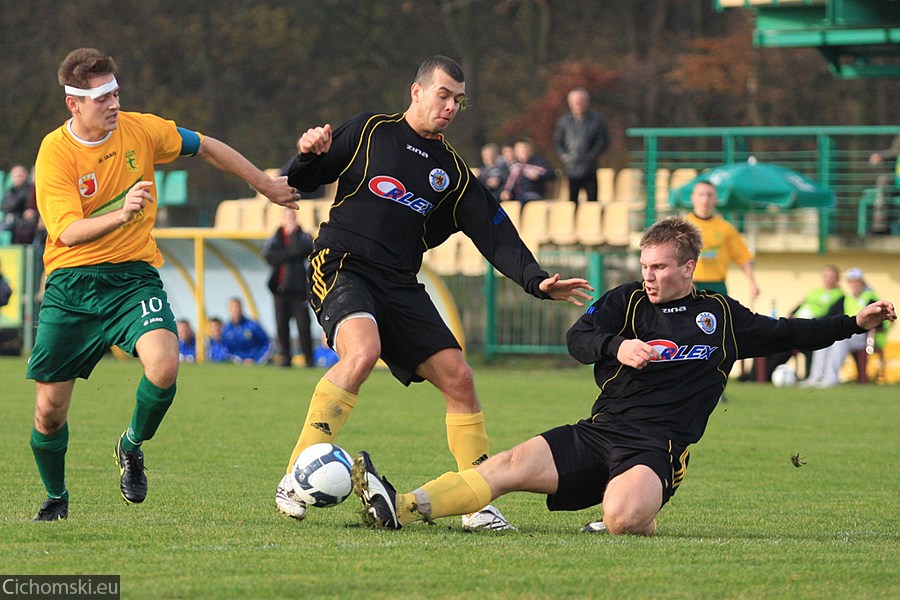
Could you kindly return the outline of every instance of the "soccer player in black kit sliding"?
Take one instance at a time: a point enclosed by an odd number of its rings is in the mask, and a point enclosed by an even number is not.
[[[289,183],[302,191],[312,191],[322,184],[338,181],[336,197],[314,243],[309,270],[310,304],[340,359],[317,384],[298,440],[276,492],[276,507],[287,515],[302,520],[307,506],[294,494],[290,483],[293,463],[302,450],[315,443],[332,442],[356,403],[359,390],[380,357],[404,385],[427,380],[445,396],[448,444],[461,472],[488,458],[488,438],[471,371],[456,340],[416,277],[425,251],[445,241],[454,232],[463,231],[495,268],[537,298],[570,301],[580,306],[593,290],[585,279],[560,279],[559,274],[551,276],[541,268],[492,194],[479,182],[443,135],[465,98],[464,74],[456,61],[437,55],[422,63],[410,90],[411,104],[404,114],[361,113],[333,132],[330,125],[313,128],[301,135],[299,153],[288,170]],[[496,507],[481,505],[463,516],[463,526],[472,529],[511,529]]]
[[[549,510],[578,510],[602,504],[603,520],[589,524],[583,531],[608,531],[615,534],[653,535],[657,514],[682,482],[687,467],[690,446],[700,439],[736,360],[766,355],[785,348],[815,349],[897,319],[894,305],[884,299],[870,304],[855,316],[840,315],[818,319],[776,319],[754,313],[726,295],[695,289],[692,278],[702,246],[699,228],[683,219],[672,218],[656,223],[641,237],[641,281],[622,285],[602,295],[571,328],[566,336],[570,354],[583,364],[592,364],[600,393],[587,420],[549,430],[466,471],[446,473],[408,494],[398,494],[386,479],[379,477],[367,452],[358,452],[353,469],[354,486],[367,510],[367,522],[379,528],[397,529],[411,522],[470,512],[511,491],[525,491],[546,494]]]

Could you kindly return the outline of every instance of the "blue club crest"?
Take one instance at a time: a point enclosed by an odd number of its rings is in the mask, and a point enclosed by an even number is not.
[[[709,335],[715,332],[717,324],[715,315],[709,312],[703,312],[696,316],[695,321],[699,328],[705,333]]]
[[[429,175],[429,182],[431,186],[435,191],[440,192],[446,190],[449,185],[449,178],[446,172],[439,168],[434,168]]]

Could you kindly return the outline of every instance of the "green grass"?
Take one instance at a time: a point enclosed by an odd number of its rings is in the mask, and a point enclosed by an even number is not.
[[[659,517],[658,535],[650,539],[580,534],[577,529],[600,512],[548,513],[542,496],[516,493],[496,502],[519,532],[465,534],[455,518],[391,533],[361,528],[356,497],[335,508],[315,510],[300,524],[275,514],[273,493],[305,413],[310,392],[322,371],[217,365],[187,365],[181,371],[178,397],[155,439],[145,445],[151,492],[143,505],[128,506],[120,498],[112,446],[129,421],[140,370],[136,361],[104,360],[89,381],[78,381],[71,410],[68,482],[71,494],[70,519],[56,524],[29,524],[44,495],[28,444],[33,408],[33,383],[24,380],[24,360],[0,358],[0,456],[4,457],[0,493],[0,569],[7,574],[121,574],[122,598],[317,598],[350,597],[509,598],[584,597],[634,598],[900,598],[900,544],[898,475],[900,407],[898,387],[849,385],[818,391],[734,383],[711,419],[707,436],[694,448],[685,483]],[[443,401],[430,385],[402,386],[381,370],[365,384],[359,404],[338,442],[350,452],[366,448],[397,487],[407,491],[453,467],[443,427]],[[503,368],[477,366],[476,378],[495,452],[548,428],[586,415],[596,393],[589,370],[517,364]],[[799,469],[790,463],[796,452],[808,462]]]

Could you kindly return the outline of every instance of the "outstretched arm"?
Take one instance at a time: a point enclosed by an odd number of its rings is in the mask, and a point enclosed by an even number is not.
[[[755,273],[752,261],[741,266],[741,267],[747,278],[749,283],[751,299],[755,299],[759,297],[760,291],[755,278]]]
[[[554,300],[564,300],[572,303],[578,306],[584,306],[583,300],[591,301],[592,297],[583,290],[593,292],[594,288],[584,279],[576,278],[561,280],[558,273],[542,281],[539,285],[539,289]]]
[[[273,203],[298,209],[299,192],[287,184],[287,176],[271,177],[259,169],[235,149],[223,142],[206,135],[203,140],[196,155],[220,170],[238,176],[256,190],[266,196]]]
[[[885,321],[890,321],[892,322],[896,320],[896,313],[894,305],[890,302],[886,300],[879,300],[870,304],[859,312],[856,316],[856,323],[861,329],[868,330],[876,328]]]

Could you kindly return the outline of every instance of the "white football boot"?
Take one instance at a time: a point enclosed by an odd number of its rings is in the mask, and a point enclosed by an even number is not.
[[[505,518],[497,508],[489,504],[479,511],[461,517],[463,528],[469,530],[490,530],[494,531],[507,530],[516,530]]]
[[[594,521],[589,523],[580,529],[581,532],[590,533],[606,533],[607,531],[606,527],[603,521]]]
[[[292,474],[286,474],[279,483],[276,490],[275,503],[278,510],[282,513],[292,518],[299,520],[303,520],[306,516],[307,508],[306,503],[298,497],[294,490],[292,481],[293,479]]]

